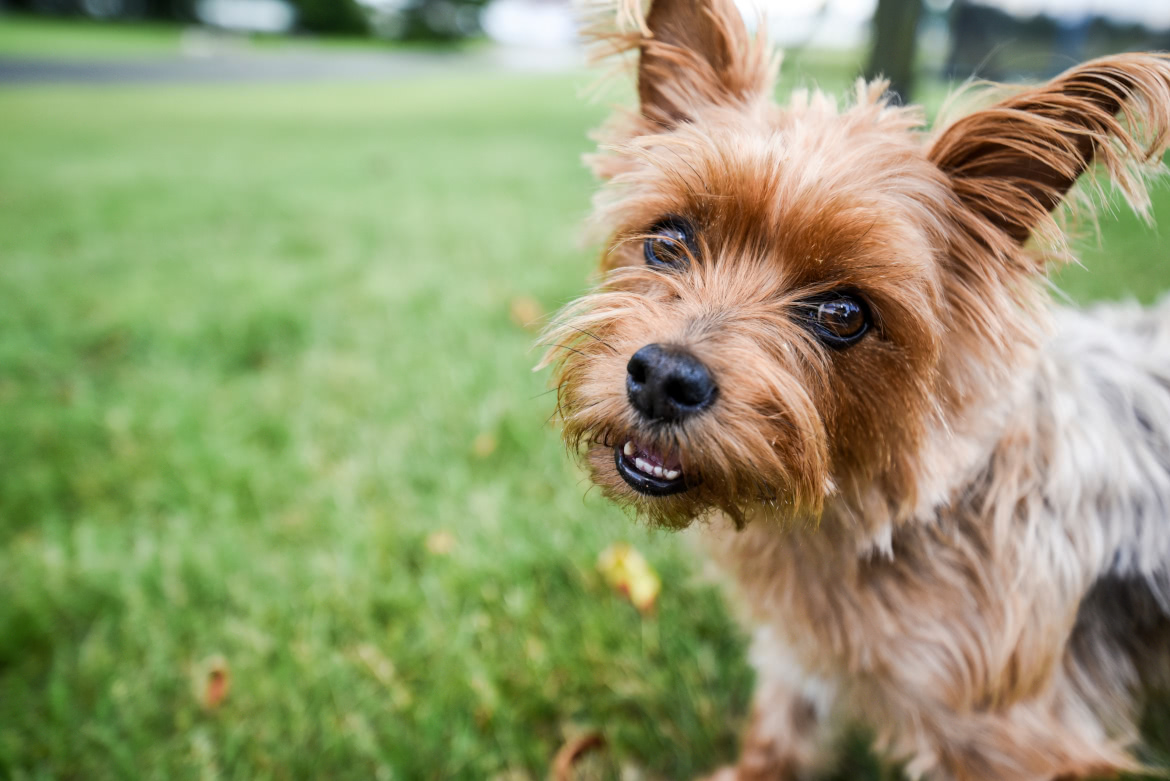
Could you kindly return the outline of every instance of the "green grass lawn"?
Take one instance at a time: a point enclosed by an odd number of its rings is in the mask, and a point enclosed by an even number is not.
[[[178,55],[182,29],[174,25],[142,22],[133,24],[105,23],[83,20],[33,17],[0,13],[0,55],[57,58],[91,58]]]
[[[0,90],[5,142],[0,155],[0,776],[19,778],[541,778],[565,737],[598,728],[609,740],[600,771],[680,779],[732,759],[751,688],[741,635],[680,535],[642,531],[590,492],[546,422],[553,406],[526,332],[510,321],[509,302],[524,294],[552,310],[580,292],[594,259],[574,243],[592,186],[578,159],[604,109],[576,99],[588,77],[475,77],[378,85]],[[1063,282],[1077,298],[1136,294],[1146,301],[1170,284],[1170,266],[1158,234],[1124,218],[1104,225],[1104,247]],[[646,618],[608,590],[594,568],[598,552],[618,539],[634,542],[664,578],[658,609]],[[230,693],[217,709],[200,704],[209,668],[219,662],[230,671]],[[1170,227],[1170,199],[1162,195],[1157,212]],[[448,533],[448,552],[428,537]]]
[[[106,22],[70,17],[50,18],[4,13],[0,9],[0,56],[64,59],[115,59],[180,56],[183,48],[183,27],[173,24],[141,21],[135,22]],[[300,34],[291,36],[221,32],[208,34],[233,51],[272,54],[293,50],[300,52],[311,51],[321,54],[355,52],[384,53],[390,51],[421,51],[435,48],[435,44],[393,41],[373,38]],[[484,45],[483,41],[472,40],[444,46],[443,52],[472,51]],[[192,24],[193,31],[201,29]]]

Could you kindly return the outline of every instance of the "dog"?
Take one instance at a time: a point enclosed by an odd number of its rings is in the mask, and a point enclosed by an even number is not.
[[[779,60],[760,35],[749,34],[732,0],[627,0],[592,10],[590,36],[599,55],[636,55],[638,108],[616,113],[599,132],[600,150],[588,159],[601,181],[591,222],[607,237],[598,287],[564,309],[547,331],[563,436],[604,494],[660,528],[695,527],[701,546],[728,575],[752,628],[757,690],[740,760],[716,773],[719,779],[807,778],[832,767],[832,742],[846,724],[869,724],[877,747],[914,777],[987,781],[1078,778],[1148,770],[1138,758],[1141,711],[1150,696],[1170,683],[1170,306],[1113,305],[1082,312],[1055,305],[1047,272],[1068,259],[1067,213],[1119,192],[1140,214],[1148,211],[1147,181],[1158,173],[1170,130],[1170,58],[1154,54],[1122,54],[1080,64],[1041,86],[996,94],[992,102],[928,132],[921,109],[896,105],[883,82],[860,82],[844,109],[820,91],[796,91],[785,106],[772,98]]]

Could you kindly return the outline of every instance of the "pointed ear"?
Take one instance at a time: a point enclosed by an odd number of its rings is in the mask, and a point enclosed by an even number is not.
[[[932,145],[928,155],[949,177],[960,202],[990,226],[1020,245],[1050,221],[1050,214],[1064,199],[1071,187],[1094,161],[1101,163],[1138,211],[1149,207],[1140,168],[1157,163],[1166,149],[1170,117],[1170,59],[1165,55],[1127,54],[1097,59],[1073,68],[1042,86],[1024,91],[997,104],[968,116],[947,127]]]
[[[778,60],[767,45],[763,25],[753,41],[733,0],[652,0],[649,10],[643,17],[643,0],[596,0],[587,16],[586,37],[595,41],[594,59],[633,49],[639,52],[637,84],[643,118],[663,129],[692,119],[695,112],[704,106],[743,103],[771,95]]]
[[[732,0],[653,0],[644,25],[650,34],[641,41],[638,77],[638,90],[644,117],[660,124],[673,125],[691,118],[691,112],[698,106],[747,101],[772,92],[773,74],[766,45],[761,38],[753,44],[739,11]]]

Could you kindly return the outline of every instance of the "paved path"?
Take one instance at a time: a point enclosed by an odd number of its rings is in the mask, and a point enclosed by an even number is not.
[[[575,68],[584,62],[576,51],[525,50],[497,48],[468,53],[392,52],[323,53],[319,52],[265,53],[219,53],[207,56],[183,56],[125,59],[66,59],[0,56],[0,84],[34,84],[57,83],[88,84],[211,83],[332,81],[393,79],[438,73],[492,70],[519,72],[559,71]]]

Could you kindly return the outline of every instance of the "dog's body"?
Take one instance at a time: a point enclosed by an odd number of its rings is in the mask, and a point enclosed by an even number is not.
[[[1056,334],[1003,393],[1002,404],[962,432],[951,432],[937,458],[948,463],[963,490],[923,507],[918,522],[860,537],[852,532],[862,508],[829,503],[818,529],[790,530],[751,521],[739,533],[731,523],[700,530],[704,545],[738,582],[741,600],[758,626],[752,657],[760,677],[754,726],[745,745],[744,770],[760,768],[759,778],[775,778],[782,766],[819,767],[835,726],[854,721],[873,725],[892,754],[913,759],[909,771],[968,779],[1050,779],[1063,774],[1106,773],[1129,762],[1123,750],[1135,742],[1141,690],[1170,683],[1170,328],[1170,304],[1148,313],[1134,307],[1099,309],[1090,316],[1062,311]]]
[[[855,106],[841,112],[820,93],[798,95],[785,109],[771,102],[772,58],[759,40],[752,46],[731,0],[655,0],[645,19],[629,3],[597,37],[613,50],[638,49],[641,112],[612,122],[594,168],[608,183],[597,203],[597,221],[610,236],[604,285],[572,306],[551,332],[566,439],[583,449],[595,483],[654,523],[680,528],[701,517],[704,545],[732,576],[757,632],[752,658],[760,674],[754,720],[733,778],[798,778],[823,766],[837,724],[866,721],[912,772],[938,778],[1048,781],[1130,769],[1143,697],[1170,679],[1170,307],[1053,311],[1043,281],[1046,266],[1060,255],[1060,232],[1050,215],[1093,161],[1101,163],[1137,209],[1147,204],[1140,175],[1157,164],[1170,131],[1170,60],[1128,54],[1084,64],[1041,88],[1019,93],[927,137],[918,112],[887,105],[880,85],[859,85]]]

